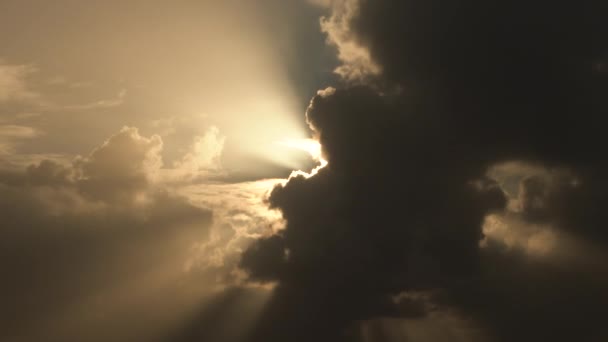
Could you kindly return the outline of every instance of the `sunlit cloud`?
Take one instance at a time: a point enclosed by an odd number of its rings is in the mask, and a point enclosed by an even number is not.
[[[316,161],[322,161],[322,149],[320,144],[317,140],[311,139],[290,139],[288,140],[280,141],[279,144],[298,150],[301,150],[309,153],[312,158]]]
[[[318,163],[318,165],[308,172],[301,170],[294,170],[291,174],[289,178],[301,175],[307,178],[311,177],[318,173],[320,169],[321,169],[328,165],[328,161],[324,157],[322,151],[322,146],[317,140],[308,138],[309,139],[290,139],[278,142],[279,144],[290,148],[296,150],[304,151],[310,155],[312,159]]]
[[[381,68],[372,58],[370,51],[357,40],[353,38],[351,30],[351,22],[359,13],[360,2],[357,0],[314,0],[313,3],[323,6],[332,8],[332,15],[321,18],[321,30],[327,34],[327,39],[328,43],[336,47],[338,51],[338,57],[342,64],[333,71],[347,81],[359,82],[370,76],[381,74]]]
[[[498,244],[511,251],[522,251],[532,256],[547,256],[554,252],[559,242],[557,232],[548,225],[541,225],[531,224],[521,219],[508,214],[493,214],[486,217],[482,227],[484,235],[484,239],[479,243],[482,248],[486,248],[493,243]]]

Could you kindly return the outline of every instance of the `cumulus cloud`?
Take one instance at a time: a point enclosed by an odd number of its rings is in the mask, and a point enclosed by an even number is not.
[[[389,299],[405,290],[441,290],[433,301],[469,315],[488,331],[488,339],[501,341],[576,340],[601,340],[607,336],[594,312],[605,304],[600,289],[606,285],[604,253],[594,253],[592,258],[576,258],[574,253],[551,253],[559,248],[581,251],[570,242],[575,240],[601,250],[606,248],[606,169],[605,112],[608,107],[603,94],[608,87],[606,75],[598,71],[597,60],[604,60],[608,27],[603,19],[606,10],[596,4],[567,5],[543,1],[525,5],[512,2],[461,1],[332,1],[322,28],[339,48],[345,79],[356,78],[359,85],[320,94],[311,101],[306,118],[321,143],[328,165],[311,178],[295,177],[275,188],[269,199],[270,206],[281,211],[286,221],[286,229],[259,240],[243,254],[241,265],[253,280],[278,282],[275,294],[252,340],[333,341],[361,339],[351,328],[360,321],[383,316],[399,317],[399,311]]]
[[[202,177],[207,177],[216,175],[222,172],[221,158],[226,138],[222,135],[217,127],[212,126],[202,135],[195,136],[194,140],[187,153],[174,163],[173,171],[171,176],[180,179],[184,179],[191,180]]]
[[[354,88],[314,97],[307,113],[308,120],[320,139],[328,165],[311,178],[293,177],[286,185],[275,188],[270,197],[271,206],[281,210],[286,220],[286,229],[271,237],[260,240],[243,255],[242,265],[253,279],[279,281],[272,314],[276,315],[260,328],[260,335],[268,334],[275,339],[339,339],[349,323],[382,315],[395,315],[397,311],[388,298],[406,289],[443,287],[459,277],[476,272],[478,265],[477,245],[481,236],[481,225],[484,215],[505,205],[505,197],[495,182],[485,178],[483,167],[452,169],[452,151],[443,145],[424,145],[416,142],[416,117],[398,116],[396,106],[387,99],[377,97],[373,91],[363,88]],[[291,313],[288,308],[301,306],[315,312],[303,322],[297,312]],[[271,323],[278,320],[286,329],[275,329]],[[305,333],[295,328],[299,324],[305,324]],[[293,329],[298,331],[298,336],[289,335]],[[323,313],[316,312],[315,307],[323,308]],[[449,168],[455,172],[444,173]]]
[[[545,1],[523,4],[511,1],[317,0],[329,13],[320,24],[343,64],[337,70],[347,85],[320,91],[307,108],[306,119],[328,164],[311,176],[295,176],[277,184],[264,204],[254,182],[243,185],[208,183],[179,192],[168,189],[161,158],[163,143],[159,136],[144,137],[135,128],[124,128],[91,153],[67,165],[46,161],[19,171],[3,170],[0,177],[0,210],[6,213],[0,233],[1,266],[13,276],[0,285],[9,302],[0,310],[1,320],[13,326],[2,337],[29,340],[105,340],[236,341],[352,341],[393,339],[503,341],[602,341],[608,339],[601,314],[606,306],[608,184],[605,179],[608,147],[604,133],[608,79],[604,69],[608,29],[605,8],[594,2],[567,4]],[[225,139],[214,129],[196,139],[190,150],[173,165],[190,183],[193,174],[221,168],[217,161]],[[203,308],[199,307],[200,291],[192,277],[209,287],[229,288]],[[185,308],[190,309],[184,323],[168,327]],[[259,296],[260,282],[274,289]],[[237,329],[226,323],[237,319],[246,322]]]
[[[10,328],[1,330],[0,338],[18,341],[98,341],[117,340],[144,341],[189,340],[198,328],[187,324],[208,306],[213,307],[213,299],[239,295],[236,309],[243,310],[243,319],[252,319],[270,293],[245,282],[245,276],[238,266],[240,254],[257,238],[271,235],[282,228],[281,213],[267,209],[265,194],[279,179],[245,183],[225,183],[199,178],[195,183],[184,182],[177,185],[165,172],[186,169],[185,164],[177,164],[178,169],[164,169],[162,156],[163,142],[159,135],[143,136],[136,127],[124,127],[88,154],[66,163],[43,160],[23,168],[0,168],[0,211],[4,213],[0,227],[0,265],[8,274],[0,285],[0,294],[5,298],[0,317]],[[217,167],[222,140],[217,129],[211,129],[182,160],[201,159],[188,171],[199,172],[202,167]],[[18,136],[28,130],[6,129]],[[231,332],[245,328],[244,324]]]
[[[148,189],[157,176],[162,164],[162,159],[160,153],[162,149],[162,140],[158,135],[150,138],[142,137],[136,128],[124,127],[121,131],[110,138],[101,146],[92,151],[90,155],[84,158],[78,158],[75,162],[74,169],[81,192],[95,199],[115,200],[119,197],[126,197],[127,201],[131,201],[138,196],[145,195],[144,191]]]
[[[5,327],[1,334],[3,339],[22,341],[50,340],[48,341],[127,339],[130,333],[137,339],[150,340],[157,337],[181,309],[177,303],[187,307],[187,300],[199,299],[175,284],[188,278],[182,270],[194,245],[207,239],[212,222],[212,211],[194,205],[185,197],[173,194],[153,180],[161,165],[160,152],[163,144],[158,136],[144,137],[135,128],[125,127],[88,155],[77,159],[69,166],[46,160],[20,171],[3,171],[0,175],[0,209],[3,213],[1,228],[1,267],[8,272],[0,287],[4,302],[0,315]],[[143,324],[133,323],[121,328],[121,320],[137,315],[140,322],[148,320],[158,322],[160,331]]]
[[[284,224],[280,212],[268,209],[265,199],[268,191],[273,185],[278,184],[281,180],[272,179],[261,181],[238,183],[222,183],[199,185],[192,185],[184,187],[180,191],[198,206],[214,208],[214,224],[210,232],[210,238],[196,246],[192,257],[186,267],[195,273],[204,274],[209,278],[215,279],[208,286],[222,287],[238,285],[246,285],[244,273],[238,267],[240,256],[245,249],[258,238],[271,235],[282,229]]]

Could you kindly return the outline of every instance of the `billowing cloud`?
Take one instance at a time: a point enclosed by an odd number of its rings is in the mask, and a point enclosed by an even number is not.
[[[481,237],[481,225],[484,215],[505,205],[505,197],[496,183],[486,178],[482,166],[453,168],[453,151],[431,140],[425,146],[420,140],[415,116],[400,115],[395,104],[365,88],[352,88],[314,97],[307,113],[309,122],[319,136],[328,164],[314,176],[293,178],[284,186],[276,188],[270,196],[270,206],[281,210],[287,222],[286,229],[271,237],[261,240],[243,255],[242,266],[249,271],[253,279],[280,281],[270,318],[260,329],[260,334],[269,334],[275,339],[330,340],[339,338],[349,324],[376,316],[397,314],[397,308],[391,304],[388,297],[409,289],[441,287],[451,283],[456,278],[475,273],[479,266],[477,246]],[[293,312],[288,309],[295,306],[309,312],[303,322],[299,312]],[[284,330],[275,328],[279,321]],[[289,331],[297,331],[297,336],[290,335]]]
[[[604,178],[608,148],[604,135],[608,80],[597,64],[605,60],[607,28],[604,8],[593,2],[573,6],[542,1],[524,6],[511,2],[490,3],[474,0],[462,2],[384,1],[332,1],[322,26],[341,53],[345,81],[357,78],[357,85],[321,93],[312,100],[307,112],[307,120],[321,143],[328,165],[311,178],[297,177],[274,189],[268,203],[282,212],[287,224],[284,230],[259,240],[243,254],[241,264],[253,280],[278,282],[277,289],[252,340],[328,341],[355,340],[362,337],[352,326],[375,317],[400,317],[399,308],[390,299],[401,292],[438,290],[431,300],[445,310],[456,308],[463,315],[474,318],[487,333],[489,341],[598,340],[607,338],[595,311],[606,304],[600,289],[606,286],[606,255],[600,251],[606,248],[606,207],[608,191]],[[575,257],[587,245],[593,257]]]
[[[149,138],[142,137],[136,128],[124,127],[120,132],[109,139],[101,146],[93,151],[88,157],[78,158],[75,162],[76,181],[80,187],[81,192],[95,199],[115,200],[119,197],[125,197],[128,202],[139,196],[143,196],[158,173],[162,164],[160,153],[162,149],[162,141],[159,136],[153,136]]]
[[[161,165],[160,152],[163,144],[158,136],[144,137],[134,128],[125,127],[88,155],[77,159],[69,166],[46,160],[21,171],[2,171],[0,178],[0,210],[3,214],[0,232],[2,256],[0,263],[6,274],[0,287],[4,304],[0,312],[3,323],[2,339],[25,341],[121,340],[128,339],[150,340],[158,337],[177,314],[187,312],[188,301],[200,300],[200,292],[176,286],[189,278],[183,270],[195,245],[207,239],[212,222],[212,211],[195,205],[184,197],[173,194],[154,180]],[[142,323],[126,323],[126,317],[139,316],[139,322],[154,321],[158,323],[157,331]]]
[[[244,283],[245,275],[238,268],[240,254],[257,238],[271,235],[282,228],[281,214],[267,209],[264,193],[281,180],[267,180],[245,183],[226,183],[213,180],[214,175],[201,172],[210,168],[217,171],[222,139],[217,129],[211,129],[204,137],[197,139],[193,148],[180,160],[189,161],[196,157],[203,162],[177,163],[174,168],[165,168],[162,157],[163,141],[159,135],[143,136],[136,127],[124,127],[86,155],[62,163],[46,159],[22,168],[0,168],[0,210],[3,214],[0,232],[0,265],[8,274],[0,285],[0,294],[5,298],[0,317],[10,328],[1,330],[0,338],[18,341],[105,341],[109,340],[154,341],[176,340],[193,333],[188,321],[197,322],[198,312],[207,312],[216,297],[237,295],[236,310],[242,311],[241,319],[254,319],[270,293]],[[196,174],[199,179],[184,178],[179,182],[173,177],[186,171]],[[7,129],[15,135],[27,135],[28,129]],[[248,330],[244,322],[231,332]]]
[[[314,3],[331,8],[332,12],[330,16],[321,18],[321,30],[327,34],[327,42],[336,47],[338,54],[338,59],[343,63],[334,70],[339,75],[346,80],[354,82],[364,81],[371,76],[376,76],[381,72],[381,68],[371,57],[369,49],[361,43],[351,29],[351,21],[359,15],[360,7],[358,0],[331,0],[327,1],[318,1]]]
[[[222,169],[221,158],[226,137],[222,135],[217,127],[212,126],[202,135],[195,137],[189,151],[179,160],[174,163],[173,171],[167,176],[174,178],[191,181],[197,178],[204,177],[216,176],[221,173]]]
[[[0,284],[2,298],[0,339],[12,341],[169,341],[173,342],[276,341],[607,341],[602,313],[608,303],[607,209],[608,195],[605,128],[608,89],[606,8],[597,1],[563,4],[544,0],[525,4],[511,1],[371,0],[239,1],[144,5],[101,2],[93,7],[74,2],[61,6],[36,0],[40,20],[23,22],[33,6],[10,0],[4,8],[0,33],[10,45],[10,60],[36,60],[36,66],[0,64],[0,267],[7,275]],[[286,180],[269,179],[302,162],[287,149],[308,140],[305,123],[321,146],[314,157],[323,166],[310,173],[295,172]],[[315,11],[327,11],[318,24],[336,58],[328,61],[315,55],[319,42],[302,29]],[[295,118],[301,98],[336,80],[328,74],[337,59],[339,80],[312,97],[304,118]],[[45,27],[44,44],[31,44],[40,39],[39,23]],[[110,21],[119,33],[104,29]],[[301,5],[318,4],[308,13]],[[159,14],[170,25],[158,25]],[[72,161],[64,156],[84,154]]]

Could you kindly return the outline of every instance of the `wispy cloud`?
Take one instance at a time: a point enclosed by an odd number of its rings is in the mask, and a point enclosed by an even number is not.
[[[127,94],[127,90],[123,88],[118,93],[114,98],[102,99],[95,101],[86,103],[78,104],[47,104],[42,107],[47,110],[56,111],[83,111],[104,108],[110,108],[119,106],[123,104],[125,100]]]
[[[70,112],[79,111],[85,111],[103,108],[110,108],[119,106],[123,104],[127,94],[127,89],[123,88],[119,90],[116,96],[83,103],[59,103],[51,98],[40,89],[34,90],[36,88],[42,88],[50,86],[59,87],[64,87],[69,91],[73,91],[76,89],[92,87],[93,83],[89,82],[73,82],[62,76],[58,76],[40,84],[37,84],[30,78],[39,71],[35,66],[26,64],[9,64],[0,59],[0,104],[5,103],[15,103],[23,105],[40,112],[47,112],[66,111]]]
[[[39,132],[35,129],[31,127],[26,126],[14,125],[0,125],[0,138],[31,138],[37,136]]]
[[[36,137],[41,133],[33,127],[17,125],[8,125],[0,125],[0,156],[12,154],[16,145],[23,139],[30,139]]]
[[[38,94],[28,87],[27,78],[29,75],[36,71],[36,68],[30,65],[18,65],[8,64],[0,59],[0,103],[16,101],[30,100],[38,97]]]

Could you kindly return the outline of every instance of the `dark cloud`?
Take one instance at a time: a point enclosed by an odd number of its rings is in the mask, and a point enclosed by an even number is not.
[[[162,141],[158,136],[144,137],[134,128],[124,128],[87,156],[65,165],[48,160],[21,170],[0,170],[0,268],[7,273],[0,284],[0,339],[12,341],[305,341],[603,341],[608,339],[602,320],[607,303],[606,204],[608,200],[605,121],[607,111],[608,5],[592,0],[571,3],[550,1],[316,0],[331,12],[320,23],[343,65],[337,68],[339,88],[320,91],[307,109],[307,121],[322,145],[328,164],[312,177],[295,176],[272,191],[267,204],[282,213],[286,226],[281,231],[277,217],[256,213],[258,202],[240,188],[204,185],[198,190],[203,202],[220,203],[221,224],[212,229],[212,212],[160,186]],[[212,109],[259,99],[271,93],[286,99],[284,78],[273,74],[274,58],[249,54],[250,58],[230,59],[230,67],[213,70],[214,88],[227,84],[234,88],[207,98]],[[173,38],[170,50],[149,39],[146,25],[136,25],[138,29],[109,45],[124,46],[135,37],[144,56],[177,56],[186,68],[163,80],[154,92],[186,92],[185,103],[208,91],[193,83],[183,87],[175,86],[204,74],[199,53],[178,54],[190,40]],[[256,119],[272,135],[283,130],[278,117],[263,116],[286,108],[263,108],[247,121],[240,117],[225,121],[239,123],[227,148],[244,145]],[[185,183],[197,178],[188,176],[219,157],[221,138],[206,159],[198,160],[200,148],[175,163],[176,168],[185,167]],[[8,78],[5,100],[25,100],[37,94],[22,85],[28,69]],[[34,135],[8,121],[2,153],[9,155],[17,142]],[[310,92],[311,84],[333,79],[323,72],[307,74],[289,71],[303,93]],[[319,66],[331,58],[286,48],[308,65]],[[319,40],[298,29],[314,12],[306,12],[295,33],[304,46],[317,47]],[[212,300],[202,301],[201,291],[233,284]],[[159,64],[146,57],[135,74],[148,75]],[[481,332],[474,338],[458,337],[455,331],[469,328],[468,321]],[[77,64],[90,64],[79,43],[56,45],[78,47]],[[269,21],[264,30],[283,33],[283,16],[279,22]],[[239,168],[233,178],[256,179],[259,174]],[[20,55],[32,47],[31,40],[23,39],[15,46]],[[282,35],[276,46],[290,46],[292,34]],[[237,56],[244,46],[221,40]],[[237,264],[248,273],[249,284],[240,284],[243,274],[233,269]],[[177,10],[202,23],[197,13],[178,6]],[[77,35],[76,42],[99,44],[87,35]],[[215,35],[214,30],[188,30],[189,34]],[[213,19],[225,26],[226,18],[243,18],[223,15]],[[162,42],[181,34],[160,34]],[[175,73],[174,57],[172,64],[163,74]],[[81,137],[95,131],[74,130]],[[47,134],[64,142],[64,134]],[[248,78],[240,70],[257,71]],[[185,267],[202,270],[184,274]],[[105,124],[125,119],[117,115]],[[254,164],[235,156],[242,165]],[[177,129],[171,118],[167,129]],[[259,285],[274,286],[272,293]],[[239,82],[226,82],[236,75]]]
[[[608,185],[605,179],[605,167],[591,172],[578,172],[576,176],[559,172],[547,175],[539,175],[528,177],[522,180],[520,187],[520,202],[523,216],[528,220],[534,222],[551,224],[591,240],[595,240],[604,243],[608,242],[608,233],[606,229],[606,224],[608,217],[604,203],[608,201]]]
[[[454,306],[479,320],[495,339],[503,341],[557,341],[606,339],[597,311],[606,304],[601,289],[605,287],[605,255],[597,252],[592,259],[535,259],[517,250],[505,250],[492,243],[480,247],[483,221],[489,214],[512,211],[510,200],[520,205],[513,215],[526,224],[544,224],[583,240],[594,240],[604,248],[608,189],[605,179],[608,144],[604,134],[608,80],[598,63],[603,63],[608,52],[606,16],[608,8],[598,1],[585,1],[577,3],[493,1],[334,1],[323,27],[338,48],[344,65],[339,71],[346,80],[343,89],[322,91],[312,100],[306,119],[322,144],[329,165],[312,178],[296,177],[273,191],[269,199],[270,206],[281,210],[287,222],[286,230],[260,240],[244,253],[241,264],[253,280],[278,282],[277,289],[254,335],[253,341],[324,341],[357,340],[356,322],[382,316],[399,316],[399,306],[389,299],[403,291],[440,289],[443,294],[436,299],[441,305]],[[506,187],[503,179],[490,179],[491,167],[511,161],[534,165],[548,174],[522,177],[520,190],[512,195],[512,184]]]
[[[459,155],[454,148],[437,140],[425,141],[417,127],[420,117],[401,115],[398,111],[401,105],[363,88],[353,88],[315,97],[308,111],[309,122],[318,134],[330,165],[311,178],[293,178],[283,187],[276,188],[270,197],[270,206],[281,209],[288,226],[280,235],[261,240],[244,254],[242,266],[249,270],[253,279],[281,281],[274,301],[284,306],[279,321],[292,319],[300,325],[300,310],[291,314],[291,307],[305,306],[308,331],[314,335],[301,335],[302,340],[313,339],[330,340],[351,322],[377,315],[398,313],[387,297],[408,289],[441,287],[457,278],[476,272],[479,260],[477,246],[481,237],[481,224],[486,213],[505,206],[505,197],[495,182],[485,178],[483,165],[468,165],[463,161],[453,159]],[[280,335],[271,323],[268,330]],[[286,334],[295,328],[290,327],[281,332]]]

